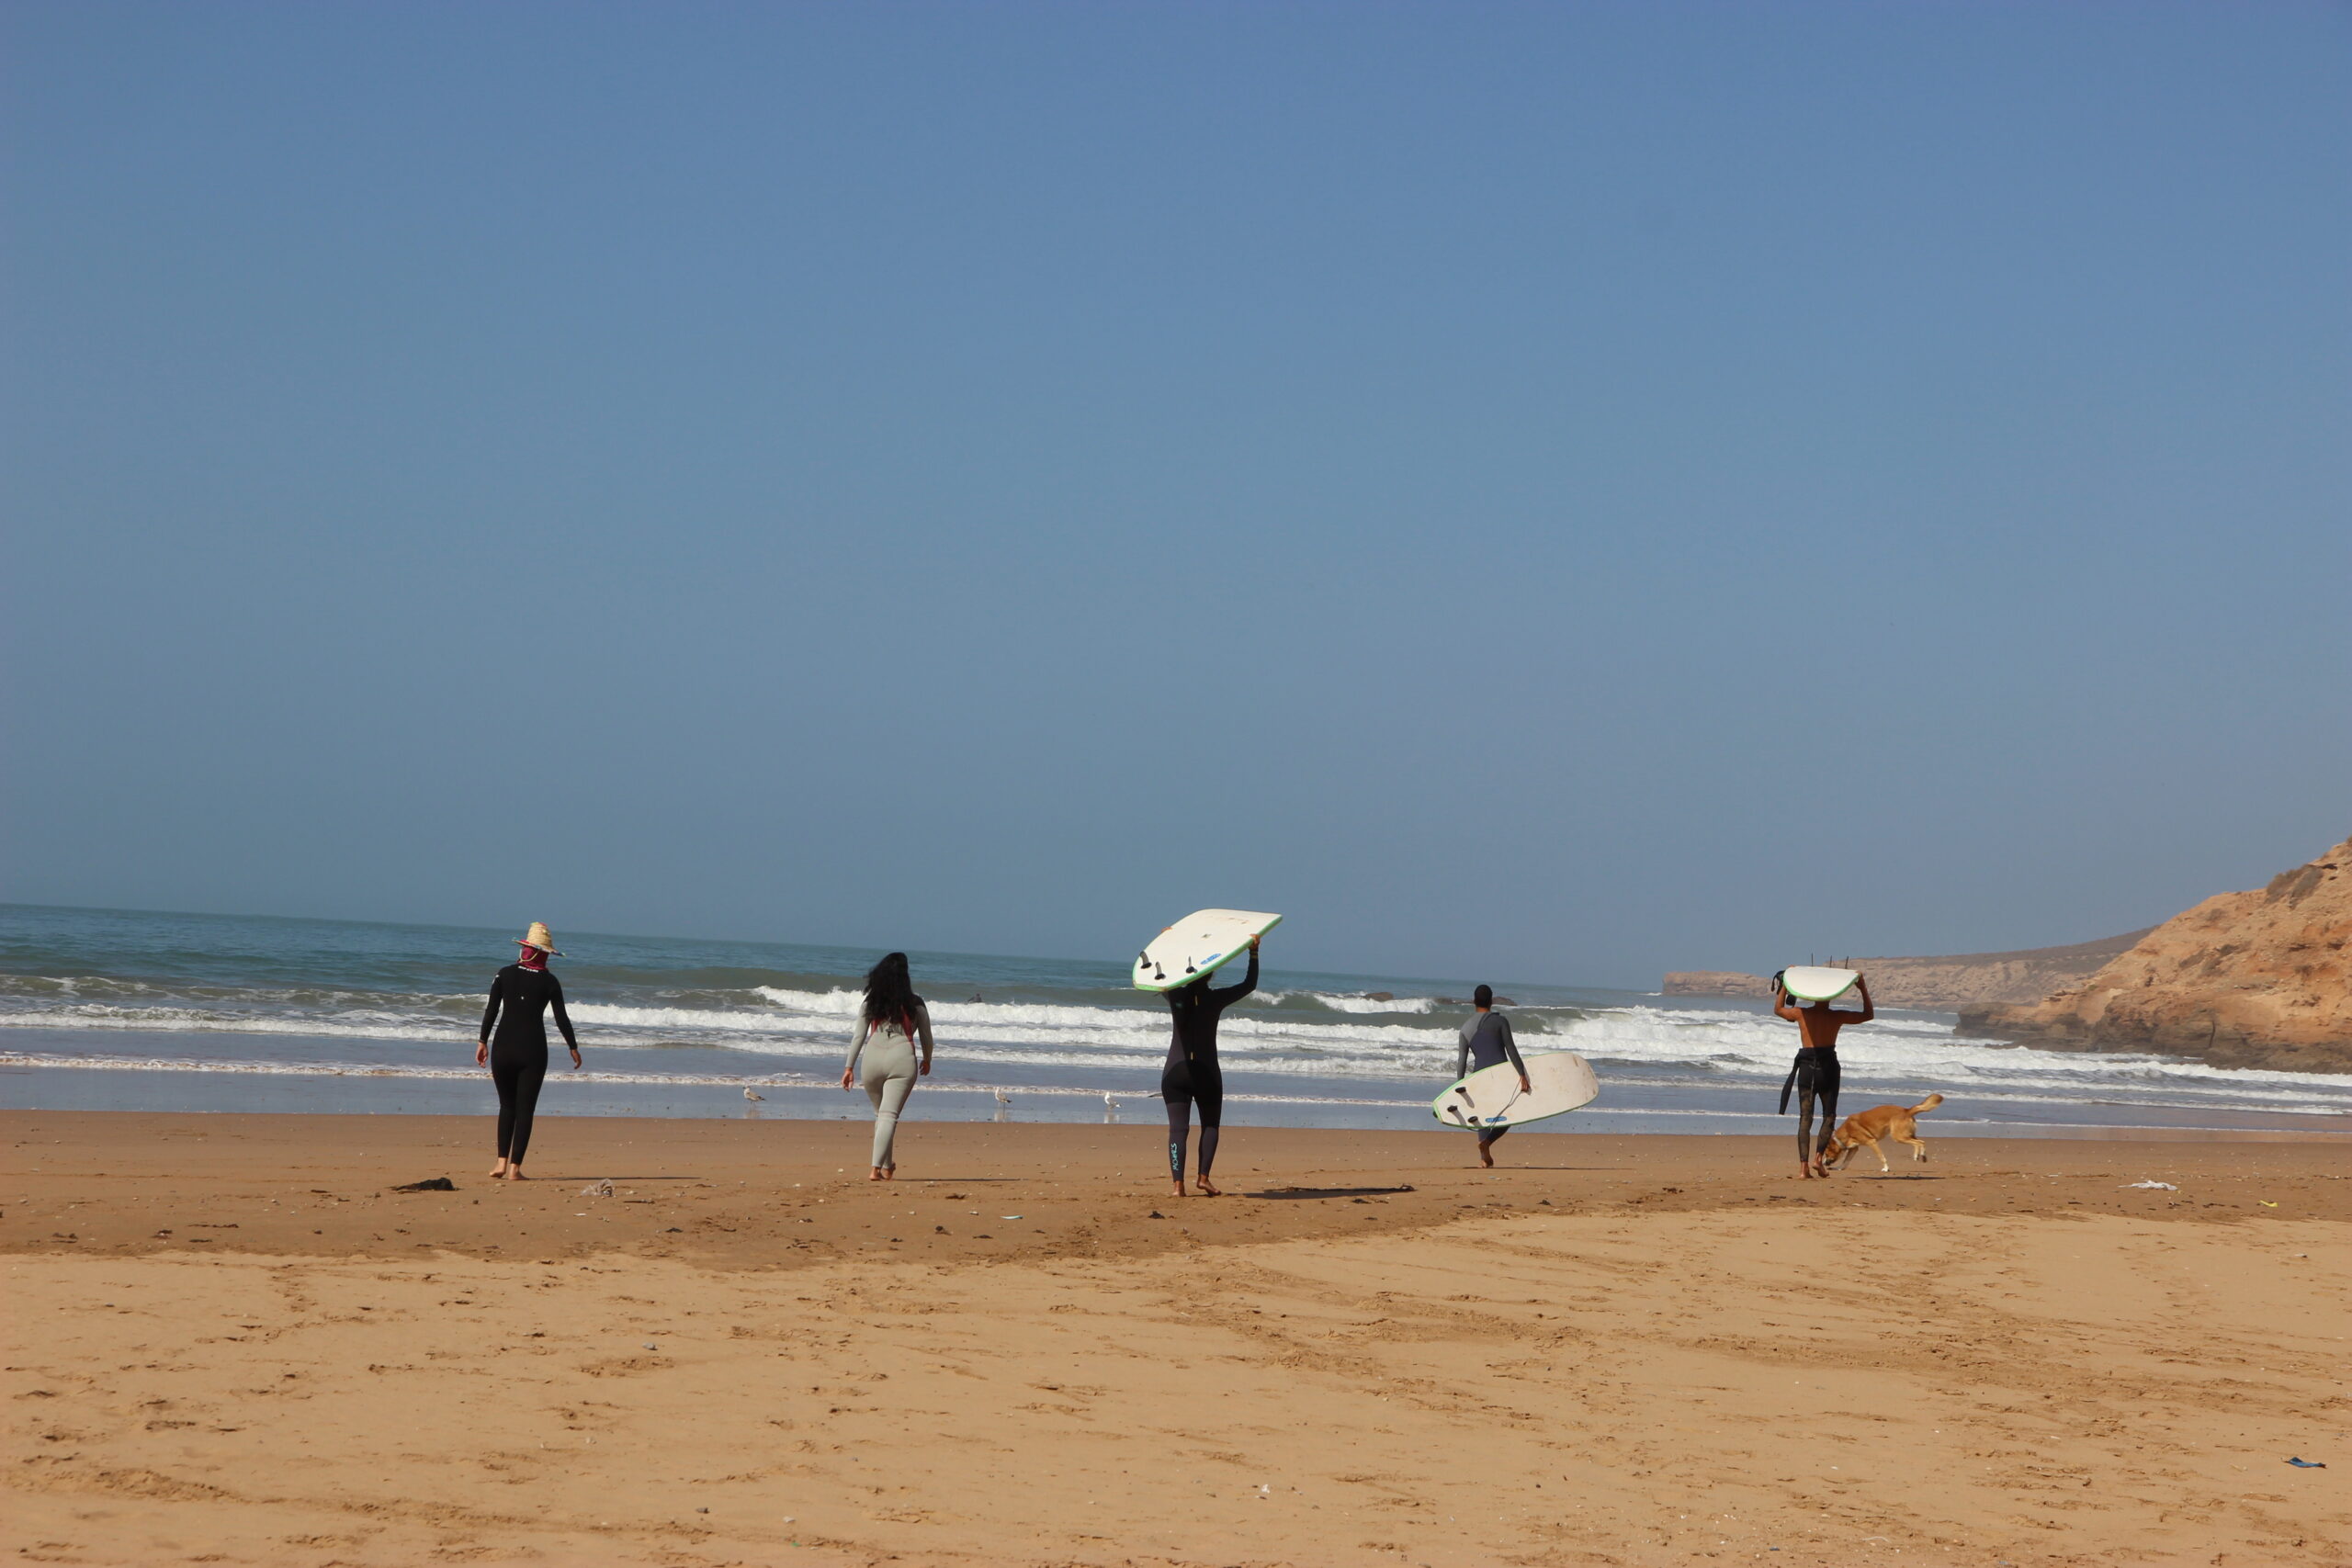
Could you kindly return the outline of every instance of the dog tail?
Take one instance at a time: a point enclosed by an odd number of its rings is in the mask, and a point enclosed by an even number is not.
[[[1915,1114],[1925,1112],[1932,1110],[1942,1102],[1944,1098],[1940,1093],[1931,1093],[1924,1100],[1910,1108],[1911,1112]]]

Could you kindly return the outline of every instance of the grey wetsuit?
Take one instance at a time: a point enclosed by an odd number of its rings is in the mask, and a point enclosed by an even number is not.
[[[1509,1019],[1497,1011],[1476,1013],[1461,1026],[1458,1037],[1456,1077],[1466,1076],[1472,1071],[1496,1066],[1507,1061],[1522,1076],[1527,1072],[1516,1046]],[[1481,1142],[1489,1144],[1509,1131],[1508,1126],[1481,1129]]]

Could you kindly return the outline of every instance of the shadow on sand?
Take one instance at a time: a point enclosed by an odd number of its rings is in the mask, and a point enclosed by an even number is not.
[[[1244,1193],[1246,1197],[1266,1200],[1314,1200],[1395,1195],[1412,1192],[1416,1190],[1410,1185],[1378,1187],[1301,1188],[1287,1188]]]

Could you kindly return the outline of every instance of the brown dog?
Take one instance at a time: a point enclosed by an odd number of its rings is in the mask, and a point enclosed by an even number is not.
[[[1928,1158],[1926,1145],[1917,1134],[1916,1116],[1934,1109],[1944,1100],[1940,1093],[1933,1093],[1910,1109],[1886,1104],[1849,1116],[1837,1130],[1822,1156],[1824,1168],[1841,1168],[1859,1149],[1866,1147],[1880,1156],[1883,1173],[1892,1170],[1880,1142],[1885,1138],[1910,1146],[1913,1161],[1923,1162]]]

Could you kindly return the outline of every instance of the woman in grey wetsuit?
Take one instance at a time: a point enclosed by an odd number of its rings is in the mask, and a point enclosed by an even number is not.
[[[1169,1121],[1169,1155],[1173,1196],[1185,1197],[1184,1168],[1192,1110],[1197,1104],[1202,1126],[1196,1183],[1202,1195],[1219,1195],[1209,1176],[1219,1141],[1223,1085],[1216,1048],[1218,1021],[1223,1010],[1254,991],[1259,976],[1259,938],[1252,937],[1246,976],[1240,985],[1212,990],[1206,975],[1165,993],[1171,1011],[1172,1035],[1160,1088]]]
[[[926,1005],[912,990],[906,953],[888,953],[868,972],[863,1003],[853,1032],[841,1085],[849,1089],[864,1058],[863,1084],[876,1111],[870,1180],[889,1180],[895,1177],[894,1141],[898,1121],[918,1077],[930,1073],[934,1043]],[[920,1040],[920,1062],[914,1049]]]
[[[489,1067],[501,1103],[496,1134],[498,1160],[490,1175],[512,1180],[525,1180],[522,1168],[532,1131],[537,1102],[549,1064],[544,1016],[550,1009],[570,1050],[571,1068],[577,1071],[582,1063],[559,981],[547,968],[547,959],[557,954],[547,925],[534,921],[518,943],[524,950],[517,964],[500,970],[492,982],[481,1024],[476,1061]]]

